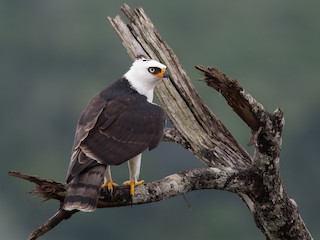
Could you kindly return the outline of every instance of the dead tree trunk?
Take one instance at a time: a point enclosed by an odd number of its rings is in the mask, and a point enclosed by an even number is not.
[[[106,193],[102,193],[102,197],[98,203],[98,207],[110,207],[145,203],[158,201],[198,189],[218,189],[230,191],[238,194],[252,212],[256,225],[268,239],[313,239],[305,225],[294,200],[289,198],[285,191],[281,181],[279,172],[280,168],[281,134],[284,123],[283,114],[279,108],[270,113],[248,93],[236,81],[232,80],[215,68],[208,68],[201,66],[195,66],[205,76],[201,79],[209,86],[220,92],[232,108],[252,130],[252,136],[250,142],[254,147],[254,153],[251,157],[200,98],[174,52],[164,41],[141,7],[131,11],[128,5],[123,5],[122,10],[129,20],[127,25],[118,15],[114,18],[108,18],[120,37],[124,46],[132,58],[140,54],[147,55],[167,65],[170,73],[170,81],[164,81],[157,87],[156,95],[174,126],[174,129],[167,129],[164,141],[171,141],[179,143],[209,167],[202,169],[195,169],[174,174],[158,181],[144,184],[136,188],[136,195],[130,200],[128,189],[124,187],[117,188],[112,198]],[[43,179],[14,172],[9,174],[37,183],[37,187],[34,193],[38,194],[48,199],[56,199],[62,202],[64,197],[65,191],[64,185],[48,180]],[[67,212],[60,209],[55,215],[36,231],[30,235],[29,239],[35,239],[48,231],[63,220],[68,218],[76,212]]]
[[[184,139],[189,150],[209,167],[231,175],[226,184],[226,188],[230,184],[238,186],[231,190],[240,196],[253,214],[256,224],[268,239],[313,239],[301,218],[295,201],[288,197],[281,182],[279,171],[280,169],[281,134],[284,123],[283,113],[278,108],[271,114],[236,82],[230,79],[224,74],[214,68],[197,67],[204,75],[203,80],[222,94],[236,113],[246,122],[253,132],[251,143],[255,145],[254,154],[251,158],[203,102],[195,90],[189,78],[183,69],[172,49],[167,45],[141,7],[133,11],[127,5],[123,5],[122,10],[131,22],[127,26],[119,16],[109,20],[118,33],[131,58],[140,54],[146,54],[153,58],[158,59],[168,66],[171,75],[170,82],[163,81],[156,91],[157,97],[168,114],[175,128]]]

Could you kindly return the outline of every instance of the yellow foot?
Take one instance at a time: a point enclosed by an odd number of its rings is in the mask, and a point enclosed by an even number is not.
[[[130,187],[130,193],[131,197],[133,197],[135,193],[135,186],[136,186],[140,185],[144,183],[144,180],[143,180],[136,182],[126,181],[122,184],[125,185],[129,185]]]
[[[110,193],[112,193],[113,192],[113,188],[119,185],[115,183],[114,182],[110,180],[108,181],[102,185],[102,188],[107,188]]]

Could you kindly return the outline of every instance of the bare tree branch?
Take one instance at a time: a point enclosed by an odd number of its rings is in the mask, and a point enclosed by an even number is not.
[[[166,130],[165,128],[164,136],[162,140],[163,141],[170,142],[174,142],[181,145],[182,146],[186,149],[191,150],[192,150],[190,145],[189,144],[177,130],[172,128],[171,129],[167,128]]]
[[[280,155],[282,140],[281,135],[284,122],[283,112],[278,108],[272,113],[267,112],[261,104],[259,103],[235,81],[230,79],[218,70],[212,67],[208,68],[200,66],[195,67],[206,75],[202,78],[209,86],[214,88],[222,94],[226,99],[228,103],[234,110],[247,124],[254,131],[252,141],[255,145],[255,148],[252,165],[247,173],[249,188],[248,192],[240,190],[239,195],[244,201],[252,212],[257,225],[268,239],[312,239],[311,235],[307,229],[299,213],[298,208],[294,200],[289,198],[285,192],[280,176]]]
[[[97,207],[101,208],[118,207],[122,206],[146,204],[147,203],[156,202],[184,194],[191,191],[206,189],[222,189],[234,192],[243,187],[243,183],[237,179],[236,170],[229,168],[223,170],[216,168],[204,168],[202,169],[194,169],[174,174],[166,177],[160,180],[144,184],[136,187],[134,196],[131,199],[129,187],[125,186],[116,187],[111,196],[108,191],[102,190],[100,198]],[[65,185],[52,180],[42,179],[36,176],[32,176],[11,170],[8,175],[17,177],[36,184],[36,188],[30,193],[42,197],[44,200],[53,199],[59,200],[61,205],[64,199],[66,189]],[[62,221],[68,219],[74,214],[78,212],[77,210],[73,211],[66,211],[60,208],[55,215],[54,215],[35,231],[31,233],[28,239],[30,240],[34,240],[48,232]]]
[[[262,105],[259,103],[235,81],[230,79],[216,68],[206,68],[202,66],[196,66],[196,68],[204,73],[204,80],[208,86],[212,87],[221,93],[236,113],[244,120],[254,133],[251,142],[255,144],[255,149],[251,169],[251,173],[246,176],[251,178],[250,190],[247,192],[243,191],[239,194],[252,212],[257,225],[262,231],[268,239],[312,239],[311,235],[307,229],[299,213],[298,208],[294,200],[289,198],[285,192],[280,176],[280,155],[282,140],[281,135],[284,122],[284,117],[281,110],[277,109],[272,113],[267,112]]]
[[[78,210],[68,211],[63,210],[65,209],[60,208],[57,212],[40,227],[29,235],[28,240],[34,240],[38,238],[46,233],[59,224],[61,221],[69,219],[71,216],[77,212],[78,212]]]
[[[236,192],[240,189],[244,189],[240,180],[236,176],[237,170],[230,168],[220,169],[211,167],[213,168],[204,168],[188,170],[170,175],[162,179],[137,186],[135,190],[135,195],[131,198],[128,186],[120,186],[115,188],[111,196],[107,190],[102,190],[100,199],[99,199],[97,207],[100,208],[119,207],[120,206],[137,205],[160,201],[196,190],[207,189],[221,189]],[[42,179],[36,176],[32,176],[11,170],[8,175],[26,180],[37,185],[35,189],[29,193],[42,197],[46,200],[51,199],[55,199],[63,202],[66,190],[65,185],[52,180]]]
[[[216,68],[212,67],[208,68],[198,65],[196,68],[204,73],[204,77],[200,79],[206,82],[207,85],[213,88],[222,94],[229,104],[233,109],[253,131],[258,131],[260,124],[259,119],[259,115],[265,111],[264,107],[260,104],[248,93],[241,87],[237,81],[231,79],[225,74],[220,71]]]

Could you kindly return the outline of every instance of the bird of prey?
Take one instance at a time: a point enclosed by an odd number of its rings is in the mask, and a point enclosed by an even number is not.
[[[102,187],[106,187],[111,192],[116,185],[112,180],[110,166],[117,165],[128,161],[129,173],[130,179],[123,184],[130,186],[130,195],[134,196],[134,188],[144,182],[138,180],[140,172],[141,158],[141,153],[147,149],[152,150],[158,145],[163,136],[166,120],[165,113],[161,107],[153,103],[153,96],[154,88],[161,79],[168,77],[166,66],[154,60],[142,56],[138,56],[129,70],[119,79],[93,97],[82,113],[78,122],[75,135],[71,158],[67,175],[67,193],[63,205],[63,209],[69,211],[77,209],[86,212],[91,212],[95,210],[100,193]]]

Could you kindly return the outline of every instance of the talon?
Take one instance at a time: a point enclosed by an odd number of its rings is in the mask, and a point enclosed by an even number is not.
[[[126,181],[122,184],[125,185],[129,185],[130,187],[130,193],[131,197],[133,197],[135,193],[135,187],[140,185],[144,183],[144,180],[140,180],[142,181],[134,182],[130,181]]]
[[[111,180],[109,180],[101,186],[104,188],[107,188],[110,193],[112,193],[113,192],[113,188],[119,185],[115,183]]]

